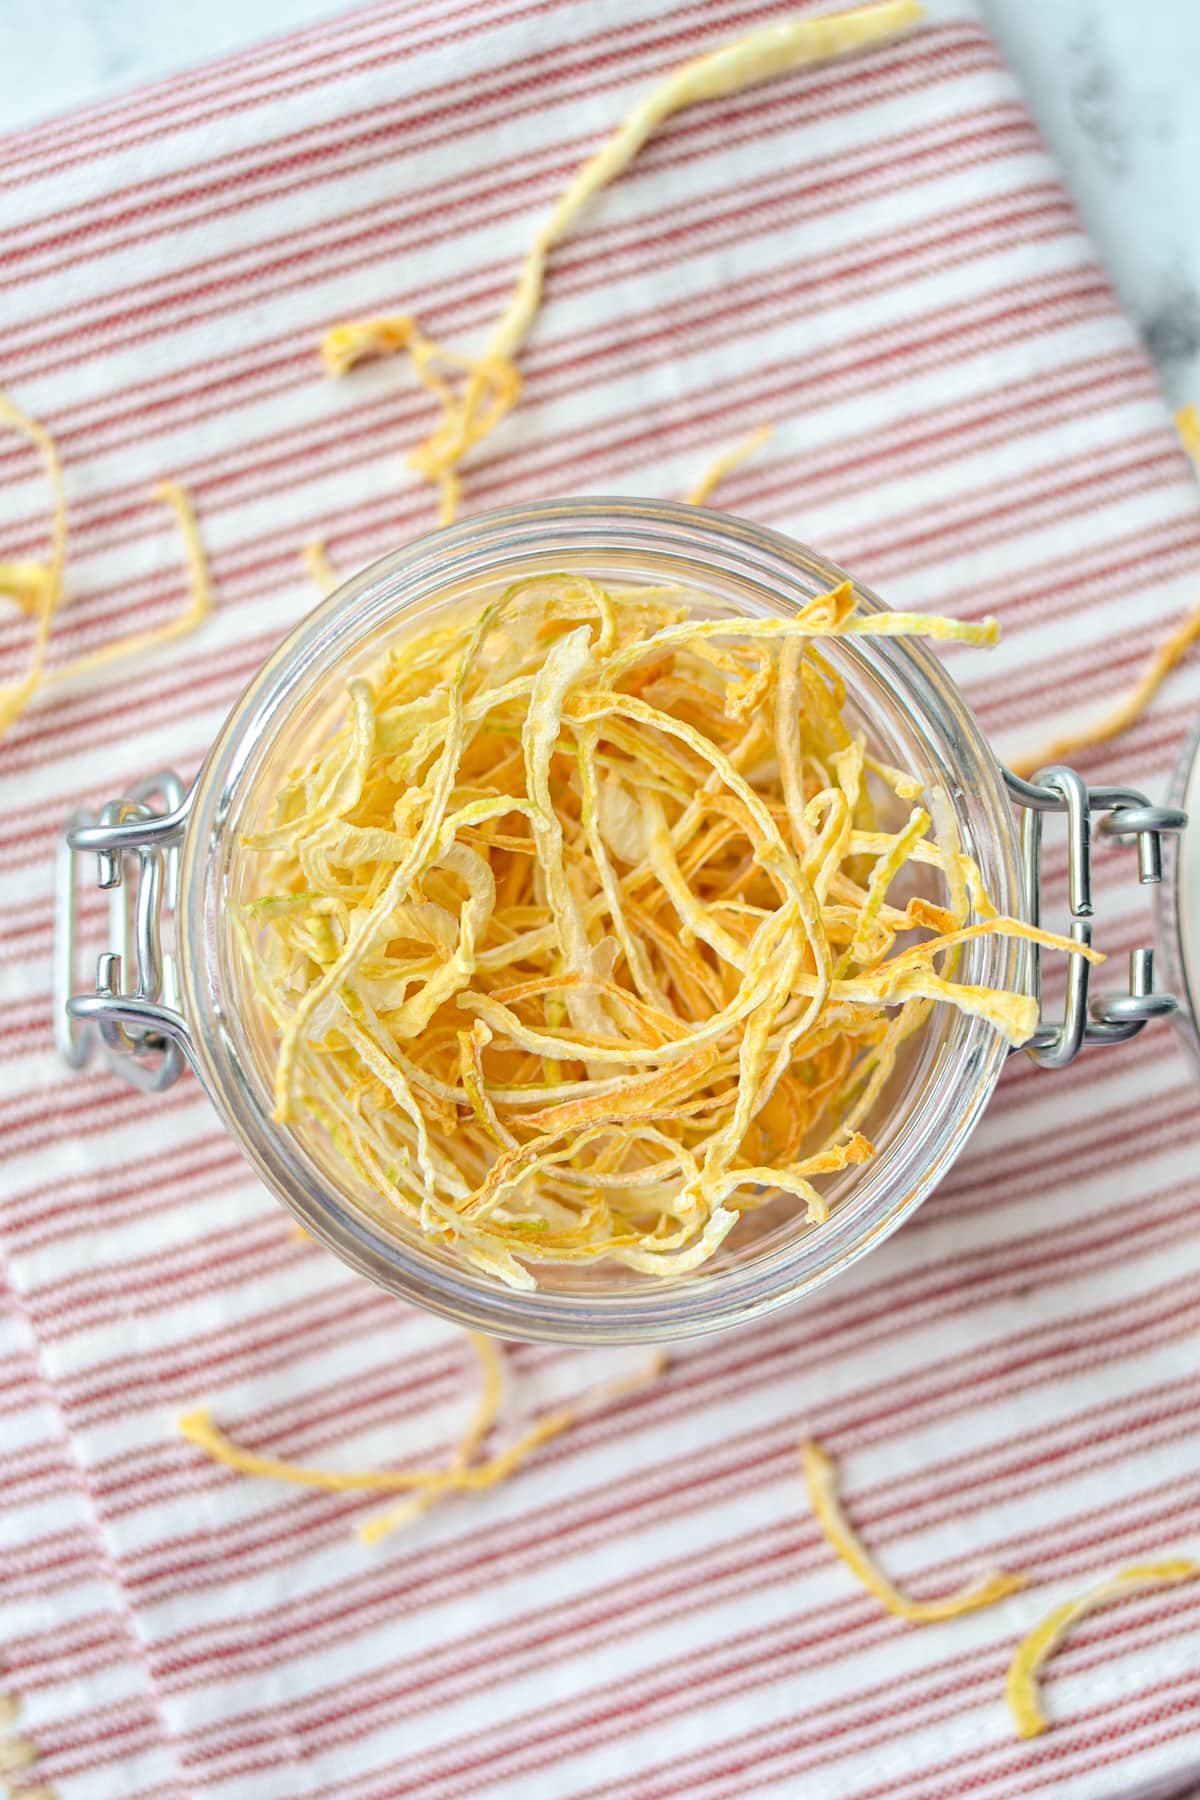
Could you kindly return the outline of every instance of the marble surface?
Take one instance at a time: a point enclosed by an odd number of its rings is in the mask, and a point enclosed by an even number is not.
[[[1200,400],[1200,85],[1200,0],[980,0],[1022,84],[1175,405]],[[0,72],[4,73],[2,124],[11,127],[50,115],[299,25],[335,10],[327,0],[178,0],[0,0]]]

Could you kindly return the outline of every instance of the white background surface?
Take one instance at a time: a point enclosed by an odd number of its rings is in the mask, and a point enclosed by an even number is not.
[[[982,5],[1058,158],[1102,254],[1159,368],[1171,403],[1200,402],[1200,3],[1196,0],[982,0]],[[0,0],[0,126],[11,128],[85,103],[339,10],[320,0]]]

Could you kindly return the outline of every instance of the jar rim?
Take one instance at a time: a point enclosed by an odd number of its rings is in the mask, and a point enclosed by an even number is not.
[[[656,1342],[746,1322],[814,1289],[892,1233],[941,1179],[970,1134],[1004,1066],[1008,1046],[985,1021],[957,1013],[955,1067],[912,1142],[888,1189],[877,1168],[862,1180],[864,1205],[841,1212],[785,1248],[735,1267],[708,1266],[676,1281],[647,1280],[614,1296],[515,1289],[403,1242],[327,1187],[291,1133],[275,1125],[242,1061],[220,976],[223,916],[219,877],[223,849],[267,744],[280,733],[301,702],[365,638],[461,578],[510,577],[532,558],[561,567],[573,557],[629,555],[671,565],[674,579],[721,578],[779,615],[847,579],[864,611],[885,610],[881,600],[834,564],[781,533],[726,515],[673,502],[587,498],[539,502],[484,513],[423,537],[372,564],[321,602],[284,640],[235,703],[196,780],[181,867],[179,957],[182,999],[201,1079],[226,1124],[263,1180],[306,1228],[345,1261],[391,1291],[459,1323],[510,1338],[578,1342]],[[1022,912],[1017,839],[1000,765],[958,687],[925,642],[874,637],[854,641],[856,654],[884,673],[908,716],[939,746],[968,803],[975,830],[990,845],[995,900],[1003,911]],[[1027,948],[1016,939],[981,939],[990,984],[1028,992]]]

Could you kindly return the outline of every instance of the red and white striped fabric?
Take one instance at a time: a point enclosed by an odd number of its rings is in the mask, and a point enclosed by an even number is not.
[[[476,1380],[461,1337],[376,1291],[308,1244],[249,1174],[192,1080],[149,1099],[96,1072],[68,1077],[50,1047],[51,850],[63,815],[166,763],[190,775],[242,683],[312,600],[297,546],[319,531],[347,570],[430,525],[431,497],[401,465],[431,411],[397,362],[326,383],[314,357],[320,330],[341,315],[410,308],[438,338],[469,343],[499,310],[533,227],[568,175],[657,75],[779,10],[745,0],[393,0],[0,143],[0,379],[57,432],[68,465],[74,549],[56,659],[172,618],[187,592],[175,527],[148,491],[164,475],[190,485],[214,563],[220,610],[201,636],[37,704],[0,748],[0,1243],[5,1258],[2,1674],[59,1800],[382,1800],[383,1796],[797,1797],[1112,1796],[1189,1769],[1200,1724],[1200,1586],[1147,1597],[1098,1616],[1075,1633],[1046,1683],[1055,1730],[1018,1743],[1001,1696],[1013,1642],[1048,1607],[1119,1563],[1195,1547],[1199,1510],[1200,1087],[1168,1030],[1055,1077],[1012,1065],[969,1155],[911,1225],[842,1282],[762,1328],[684,1349],[659,1385],[556,1442],[502,1489],[445,1505],[374,1552],[352,1536],[370,1501],[283,1488],[216,1469],[175,1434],[174,1415],[209,1400],[236,1437],[288,1458],[373,1466],[446,1454]],[[720,503],[821,545],[897,604],[1003,618],[1003,648],[954,662],[986,725],[1009,747],[1115,696],[1200,578],[1200,499],[1148,367],[992,42],[965,16],[858,59],[795,76],[673,119],[553,260],[546,307],[524,360],[526,399],[468,476],[470,506],[569,490],[677,494],[715,453],[764,420],[777,436],[723,491]],[[1034,1588],[987,1612],[921,1631],[891,1620],[830,1556],[802,1499],[794,1446],[810,1433],[842,1457],[852,1513],[896,1577],[925,1593],[987,1565],[1031,1571]],[[1194,664],[1125,741],[1087,764],[1160,792],[1200,693]],[[4,555],[39,554],[46,494],[28,446],[0,440]],[[516,1403],[527,1416],[592,1379],[597,1365],[567,1351],[515,1348]],[[1102,939],[1119,954],[1149,929],[1123,855],[1101,854]],[[0,625],[0,679],[17,671],[29,627],[13,616]]]

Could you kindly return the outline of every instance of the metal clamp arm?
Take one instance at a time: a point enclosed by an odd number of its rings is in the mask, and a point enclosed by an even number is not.
[[[98,1045],[111,1068],[139,1087],[154,1092],[174,1084],[189,1052],[188,1028],[179,1012],[174,951],[163,944],[163,922],[173,922],[178,899],[180,848],[188,816],[189,800],[178,776],[163,772],[137,784],[126,797],[103,808],[97,819],[81,811],[71,815],[59,844],[56,870],[56,919],[54,965],[54,1016],[57,1047],[71,1066],[82,1068]],[[109,948],[98,957],[93,988],[77,992],[79,863],[87,855],[96,858],[96,885],[109,894]],[[159,798],[162,812],[148,803]]]
[[[1030,783],[1007,771],[1004,777],[1015,803],[1023,809],[1022,838],[1025,909],[1030,923],[1041,923],[1041,865],[1044,818],[1051,813],[1065,814],[1067,826],[1070,935],[1078,944],[1092,945],[1092,832],[1097,813],[1101,815],[1096,830],[1118,841],[1137,840],[1139,883],[1152,884],[1162,881],[1161,837],[1183,830],[1188,816],[1177,809],[1151,805],[1144,794],[1132,789],[1088,786],[1074,770],[1052,766]],[[1131,952],[1127,992],[1115,995],[1090,994],[1091,965],[1081,956],[1070,957],[1064,1014],[1060,1020],[1042,1019],[1032,1040],[1023,1048],[1043,1067],[1066,1067],[1086,1044],[1110,1044],[1131,1039],[1152,1019],[1169,1015],[1178,1008],[1174,996],[1153,991],[1153,950],[1142,947]],[[1033,992],[1040,1003],[1042,995],[1040,950],[1033,945]]]

